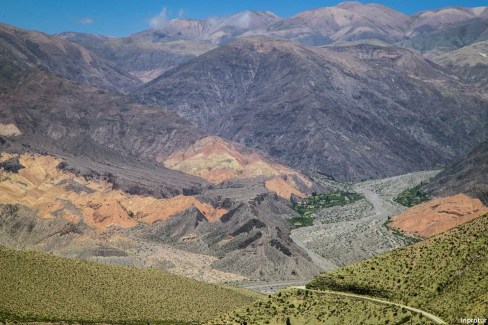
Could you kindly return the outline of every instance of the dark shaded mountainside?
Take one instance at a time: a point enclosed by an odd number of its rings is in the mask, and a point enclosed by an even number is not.
[[[486,205],[488,205],[488,142],[485,142],[462,159],[442,172],[431,182],[423,187],[423,190],[429,193],[433,196],[439,197],[452,195],[460,193],[464,193],[481,200]]]
[[[56,200],[62,207],[47,219],[39,218],[36,210],[20,214],[14,212],[26,207],[4,205],[1,221],[2,238],[8,239],[5,245],[23,248],[34,248],[71,257],[80,257],[124,264],[143,266],[154,260],[158,268],[172,268],[171,264],[157,262],[161,257],[151,257],[147,248],[167,249],[168,245],[211,261],[219,260],[209,268],[264,279],[285,279],[308,278],[318,271],[305,252],[296,246],[289,237],[291,226],[285,217],[296,214],[284,201],[264,188],[264,179],[230,181],[217,185],[211,185],[202,179],[167,169],[155,160],[166,157],[176,150],[184,149],[205,135],[182,118],[157,106],[142,105],[130,98],[113,91],[94,87],[63,78],[63,74],[21,47],[5,46],[2,51],[0,70],[0,145],[2,152],[25,153],[34,152],[56,156],[66,161],[56,166],[39,166],[31,169],[14,161],[2,162],[2,180],[19,185],[19,200],[39,192],[35,189],[45,186],[60,186],[66,198]],[[199,209],[190,207],[177,210],[172,218],[152,223],[146,223],[136,219],[132,212],[120,206],[119,202],[110,198],[88,205],[101,210],[94,215],[96,222],[104,222],[112,212],[117,213],[113,218],[125,218],[131,229],[108,228],[106,236],[100,236],[82,219],[73,222],[72,216],[83,216],[85,211],[71,203],[94,192],[82,185],[71,173],[84,176],[85,180],[93,180],[101,186],[107,181],[114,185],[102,195],[117,195],[119,189],[130,195],[149,195],[158,198],[171,198],[177,195],[195,195],[194,199],[215,209],[225,209],[228,213],[219,220],[208,220]],[[60,47],[71,47],[70,43],[38,33],[7,27],[2,29],[1,42],[27,43],[41,37],[45,52],[54,47],[55,56],[61,63],[71,62],[69,53],[56,51]],[[111,240],[119,236],[130,242],[129,246]],[[57,179],[49,179],[49,170],[63,174]],[[99,250],[116,251],[104,259]],[[26,170],[38,170],[38,176],[26,176]],[[66,220],[57,216],[67,212],[71,217]],[[58,224],[52,228],[50,218],[54,218]],[[94,67],[89,65],[78,68],[90,70]],[[253,259],[245,259],[246,255],[255,255]],[[23,186],[33,187],[26,191]],[[171,232],[171,237],[162,236]],[[64,53],[69,57],[59,56]]]
[[[457,77],[410,50],[392,46],[362,45],[310,48],[290,42],[261,39],[241,39],[196,58],[166,73],[144,86],[137,93],[147,102],[160,104],[174,111],[203,130],[266,152],[280,162],[302,170],[326,174],[340,181],[346,181],[385,177],[423,169],[431,169],[438,164],[449,164],[455,157],[465,154],[487,136],[486,122],[488,117],[487,102],[478,96],[475,90],[459,81]]]
[[[78,75],[90,75],[96,67],[97,59],[85,61],[73,59],[71,53],[60,50],[65,48],[76,47],[68,42],[36,32],[31,32],[8,27],[2,29],[0,40],[4,45],[1,50],[6,54],[1,56],[0,87],[1,91],[0,116],[2,126],[15,125],[21,134],[8,140],[14,147],[21,146],[25,150],[34,150],[52,152],[66,156],[86,157],[95,161],[123,160],[118,164],[121,168],[125,160],[140,166],[132,157],[153,158],[158,155],[167,156],[174,150],[186,147],[201,137],[202,133],[191,127],[189,123],[170,112],[166,112],[158,107],[143,106],[115,91],[101,89],[84,83],[91,83],[89,78],[79,83]],[[166,184],[168,189],[173,188],[165,195],[170,195],[183,182],[183,188],[189,189],[203,185],[201,180],[180,174],[180,181],[169,174],[179,174],[168,171]],[[30,44],[31,48],[45,48],[42,55],[34,56],[29,49],[18,44]],[[65,71],[76,71],[73,82]],[[99,78],[92,83],[99,85]],[[87,55],[92,55],[83,48]],[[64,64],[67,69],[60,69]]]

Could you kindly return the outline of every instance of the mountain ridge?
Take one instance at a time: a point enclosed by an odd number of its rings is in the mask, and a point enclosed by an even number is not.
[[[141,87],[137,93],[145,102],[163,105],[207,132],[266,152],[280,163],[305,171],[316,170],[342,181],[389,176],[422,169],[432,169],[437,163],[446,164],[467,148],[473,148],[486,131],[481,127],[486,119],[483,101],[477,94],[444,69],[424,59],[417,53],[407,49],[387,46],[364,45],[318,48],[308,47],[287,41],[256,38],[241,38],[179,66]],[[470,144],[453,147],[455,141],[468,139],[452,138],[455,131],[445,123],[457,123],[475,125],[480,135]],[[464,118],[432,120],[431,109],[435,107],[437,115],[456,113],[458,106],[463,106],[472,112],[464,116],[472,122],[462,122]],[[367,166],[384,162],[381,175]],[[407,156],[414,148],[425,151]],[[356,150],[347,152],[339,149],[351,146]],[[296,140],[308,138],[307,142],[297,145]],[[383,158],[371,156],[377,154],[383,150]],[[354,153],[358,158],[346,157]],[[434,123],[439,125],[434,129],[430,129]],[[389,133],[381,136],[377,132]],[[400,160],[396,155],[404,155]],[[360,165],[352,166],[360,160]]]

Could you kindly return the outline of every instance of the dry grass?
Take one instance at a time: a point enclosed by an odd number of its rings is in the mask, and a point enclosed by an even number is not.
[[[22,251],[0,248],[0,285],[2,292],[0,302],[0,321],[55,321],[117,323],[145,323],[180,324],[202,322],[250,303],[258,298],[257,294],[244,290],[208,284],[162,271],[149,269],[134,269],[116,266],[101,265],[85,261],[65,259],[41,253]]]

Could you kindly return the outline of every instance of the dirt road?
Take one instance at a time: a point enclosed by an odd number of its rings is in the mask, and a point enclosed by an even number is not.
[[[387,305],[397,306],[408,310],[417,313],[421,314],[425,317],[431,320],[437,324],[448,324],[439,317],[423,310],[392,302],[380,299],[354,294],[342,292],[323,290],[317,290],[307,289],[303,286],[297,286],[295,287],[291,287],[296,289],[319,293],[335,295],[350,297],[371,301]]]

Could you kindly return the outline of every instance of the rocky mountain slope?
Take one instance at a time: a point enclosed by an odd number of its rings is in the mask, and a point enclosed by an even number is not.
[[[430,201],[416,205],[392,218],[388,226],[418,237],[430,237],[447,231],[466,222],[477,218],[487,213],[488,181],[486,176],[488,159],[488,146],[484,143],[468,155],[440,173],[429,182],[419,184],[417,188],[418,192],[426,198],[433,198]]]
[[[158,156],[167,157],[172,151],[189,145],[201,136],[200,132],[190,127],[188,123],[170,112],[166,113],[159,108],[140,105],[131,100],[116,93],[78,84],[37,69],[24,70],[13,65],[9,80],[4,80],[0,84],[8,90],[0,95],[1,99],[0,107],[1,113],[0,124],[16,128],[15,136],[6,137],[7,132],[3,132],[3,146],[12,150],[22,151],[29,150],[54,153],[71,159],[71,167],[80,166],[87,175],[91,173],[89,166],[101,162],[105,167],[92,168],[100,175],[107,174],[126,174],[122,177],[128,179],[128,186],[135,186],[134,181],[139,183],[148,176],[151,170],[155,173],[151,184],[158,193],[159,186],[164,196],[201,186],[203,181],[170,171],[160,166],[158,171],[154,171],[154,167],[147,169],[145,176],[136,180],[127,172],[121,171],[132,166],[143,170],[149,163],[138,162],[134,157],[138,156],[149,161]],[[165,174],[166,178],[159,184],[153,184],[160,174]],[[3,71],[11,67],[2,64]],[[111,162],[109,170],[106,162]],[[21,82],[17,87],[11,86]],[[92,161],[83,163],[84,160]]]
[[[270,12],[243,11],[227,17],[217,17],[199,20],[178,18],[167,22],[160,26],[123,38],[118,38],[76,33],[62,33],[57,36],[81,45],[99,56],[116,63],[120,68],[145,82],[152,80],[165,71],[210,50],[215,46],[224,44],[241,37],[254,37],[259,36],[274,39],[285,39],[308,45],[342,44],[349,42],[371,42],[372,40],[409,47],[426,53],[426,57],[432,59],[447,52],[487,39],[488,7],[469,8],[465,7],[448,7],[425,11],[409,16],[385,6],[376,4],[364,4],[357,2],[343,2],[336,6],[319,8],[300,13],[290,18],[281,19]]]
[[[487,39],[488,15],[487,7],[473,9],[463,8],[446,8],[435,11],[427,11],[413,16],[414,21],[411,25],[412,30],[409,33],[409,37],[399,44],[410,47],[420,51],[425,52],[437,49],[446,50],[454,50]]]
[[[33,248],[66,256],[96,260],[100,262],[139,266],[152,266],[203,279],[217,281],[242,279],[248,277],[259,279],[298,279],[309,278],[319,271],[300,248],[290,239],[291,225],[286,217],[294,215],[294,211],[282,200],[265,189],[264,184],[256,188],[256,182],[241,185],[223,184],[222,189],[206,190],[198,196],[177,196],[165,199],[160,199],[146,195],[130,194],[117,189],[107,180],[89,179],[61,170],[62,160],[48,156],[4,154],[0,162],[0,205],[23,205],[13,210],[6,207],[0,217],[2,244],[18,248]],[[203,260],[207,270],[194,273],[180,269],[181,264],[198,264],[194,260]],[[162,252],[182,250],[179,256]]]
[[[247,32],[244,36],[264,36],[272,38],[287,39],[309,45],[323,45],[332,43],[373,39],[381,40],[390,44],[401,41],[417,48],[423,44],[432,42],[436,37],[432,35],[451,35],[451,41],[460,42],[452,32],[445,32],[450,28],[454,29],[456,25],[481,23],[485,22],[488,15],[487,7],[474,8],[450,7],[422,12],[409,16],[385,6],[377,4],[363,4],[359,2],[343,2],[336,6],[319,8],[300,13],[293,17],[281,20],[261,29]],[[479,25],[475,30],[480,30]],[[437,36],[439,42],[441,37]]]
[[[300,13],[293,17],[288,19],[284,19],[268,26],[266,28],[246,33],[245,36],[258,35],[273,38],[287,39],[310,45],[322,45],[340,41],[351,41],[361,39],[377,39],[389,42],[394,42],[403,39],[407,25],[410,17],[385,6],[374,4],[366,5],[356,2],[345,2],[336,6],[320,8]]]
[[[225,316],[217,317],[207,324],[236,323],[248,322],[257,323],[282,324],[288,322],[292,324],[333,324],[356,323],[372,324],[395,323],[429,324],[458,323],[461,314],[483,314],[486,310],[487,292],[486,259],[481,257],[486,256],[488,215],[460,226],[448,232],[418,243],[318,276],[303,288],[290,288],[264,298],[245,308],[240,308]]]
[[[2,59],[2,65],[4,65],[6,60],[11,61],[23,69],[32,68],[43,69],[47,70],[60,77],[82,84],[86,84],[108,89],[125,91],[126,92],[138,86],[140,82],[134,77],[121,70],[112,62],[100,58],[85,48],[80,46],[46,34],[34,31],[27,31],[4,24],[0,24],[0,48]]]
[[[383,177],[419,170],[431,169],[435,164],[445,164],[477,145],[480,138],[486,137],[486,102],[479,98],[475,92],[442,69],[409,50],[395,47],[371,45],[313,48],[302,46],[291,42],[260,39],[241,39],[196,58],[166,73],[143,87],[138,93],[146,102],[158,103],[174,111],[205,131],[266,152],[281,163],[302,170],[317,171],[341,181]]]
[[[449,7],[433,10],[425,11],[409,16],[383,5],[375,4],[363,4],[359,2],[344,2],[332,7],[323,7],[302,12],[290,18],[281,19],[270,12],[243,11],[228,17],[204,19],[205,20],[179,19],[171,20],[162,26],[133,35],[154,41],[182,40],[189,40],[215,44],[223,44],[239,37],[262,36],[274,39],[286,39],[309,45],[323,45],[338,42],[373,39],[377,39],[391,44],[396,42],[412,40],[412,44],[419,44],[420,39],[426,40],[426,35],[443,31],[456,25],[476,20],[482,21],[488,17],[487,7],[472,8],[456,7]]]
[[[238,37],[247,31],[262,27],[279,20],[277,16],[270,12],[245,11],[226,17],[217,17],[199,20],[191,19],[174,19],[157,28],[144,31],[125,37],[120,38],[71,32],[56,34],[57,37],[82,46],[100,57],[112,62],[118,67],[127,73],[136,77],[143,82],[147,82],[157,77],[164,72],[208,51],[223,43],[226,43]]]
[[[448,52],[436,55],[431,59],[435,62],[445,67],[460,76],[467,82],[473,84],[474,86],[478,85],[481,87],[480,92],[483,93],[483,89],[487,89],[488,85],[488,41],[480,41],[453,51]]]
[[[267,178],[265,185],[268,189],[276,193],[286,199],[290,199],[292,193],[302,198],[305,194],[320,188],[309,179],[296,171],[279,164],[268,161],[255,152],[248,150],[240,145],[234,144],[217,137],[207,137],[199,140],[188,148],[175,152],[165,160],[163,162],[164,166],[170,169],[178,170],[191,175],[198,176],[210,182],[217,184],[227,180],[238,179]]]
[[[456,163],[442,172],[431,182],[423,187],[423,190],[436,197],[441,197],[463,193],[475,198],[479,199],[486,205],[488,205],[488,180],[487,176],[488,170],[488,142],[485,142],[466,156],[465,158],[461,159]]]
[[[26,64],[12,55],[2,56],[0,70],[0,144],[2,152],[12,152],[14,156],[6,155],[1,167],[3,192],[1,204],[21,204],[31,209],[42,219],[63,219],[75,230],[73,236],[61,238],[28,234],[40,240],[25,248],[36,246],[65,256],[87,258],[101,258],[95,252],[107,250],[116,254],[109,253],[106,261],[123,264],[174,268],[178,273],[184,269],[183,265],[195,265],[195,259],[203,261],[198,265],[206,265],[205,274],[190,274],[202,278],[210,277],[215,280],[240,279],[245,276],[267,279],[308,278],[318,271],[304,251],[295,245],[289,237],[291,225],[285,217],[296,212],[289,208],[287,202],[265,188],[265,180],[278,175],[286,177],[288,169],[283,165],[268,175],[274,163],[245,148],[239,147],[261,164],[266,172],[245,177],[262,176],[258,179],[230,179],[219,185],[213,185],[201,178],[165,168],[162,163],[173,153],[190,147],[206,134],[195,128],[187,121],[160,107],[143,105],[116,92],[76,83],[56,75],[49,70]],[[10,243],[18,243],[15,223],[23,224],[24,220],[16,219],[4,230]],[[171,253],[172,261],[162,262],[158,252],[172,250],[184,253]],[[49,158],[28,158],[16,155],[31,152],[50,154]],[[46,227],[42,226],[27,229],[33,232]],[[246,255],[257,255],[252,259],[247,260]],[[173,236],[164,235],[168,230]],[[280,266],[281,272],[273,271]]]

